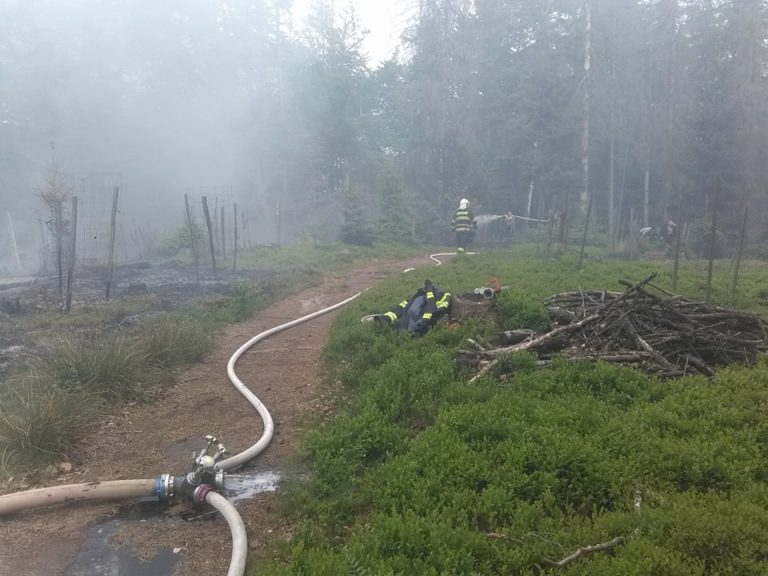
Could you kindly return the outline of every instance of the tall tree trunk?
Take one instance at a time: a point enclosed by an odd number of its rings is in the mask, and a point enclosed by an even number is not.
[[[584,70],[583,85],[582,112],[581,157],[581,180],[580,207],[582,211],[586,211],[590,201],[589,184],[589,148],[590,126],[590,91],[591,69],[591,28],[592,24],[591,17],[591,0],[585,0],[584,4],[585,16]]]
[[[665,110],[664,153],[663,194],[663,207],[665,211],[672,201],[675,185],[675,167],[677,155],[674,143],[675,137],[674,127],[676,122],[675,113],[676,87],[676,78],[677,68],[676,61],[677,39],[678,0],[667,0],[665,8],[667,19],[668,32],[666,51],[667,59],[664,83],[666,91],[665,95]]]
[[[612,239],[615,225],[615,164],[616,160],[615,155],[616,130],[615,123],[615,106],[613,96],[610,103],[610,110],[609,145],[608,178],[608,227],[609,235]]]

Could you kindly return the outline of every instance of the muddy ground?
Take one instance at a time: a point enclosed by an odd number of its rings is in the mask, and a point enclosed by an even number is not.
[[[219,337],[214,351],[203,364],[195,365],[180,376],[177,383],[158,403],[131,406],[105,420],[72,457],[73,470],[60,474],[47,485],[57,485],[123,479],[155,478],[160,473],[180,474],[190,469],[192,451],[201,448],[204,435],[213,433],[235,454],[252,445],[262,435],[261,419],[226,378],[226,363],[233,352],[257,333],[339,301],[409,267],[431,263],[425,258],[404,262],[376,262],[324,281],[321,285],[292,296],[260,312],[247,322],[228,327]],[[83,562],[82,550],[90,529],[102,533],[109,526],[108,543],[151,565],[172,564],[174,576],[226,573],[231,551],[229,528],[220,516],[182,504],[160,510],[152,504],[121,503],[81,504],[31,511],[0,519],[0,576],[73,576],[81,574],[150,574],[135,567],[131,573],[124,568]],[[257,469],[288,473],[286,467],[294,459],[303,429],[311,419],[333,413],[333,386],[324,386],[321,373],[321,352],[337,312],[333,312],[262,341],[242,357],[237,366],[238,375],[268,407],[275,421],[275,435],[268,449],[251,465]],[[258,557],[269,544],[289,538],[292,526],[278,514],[275,492],[267,492],[237,504],[248,531],[249,558]],[[148,521],[127,521],[141,515],[143,509],[149,517]]]

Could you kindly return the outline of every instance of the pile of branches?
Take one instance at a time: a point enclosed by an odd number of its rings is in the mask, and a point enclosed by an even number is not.
[[[598,360],[634,366],[647,373],[663,377],[675,377],[690,374],[700,374],[710,377],[714,375],[714,367],[734,363],[750,364],[768,348],[768,324],[759,316],[693,301],[670,293],[653,284],[654,274],[635,284],[620,282],[628,288],[623,292],[579,291],[553,295],[544,301],[554,328],[545,333],[530,333],[523,341],[510,346],[492,347],[470,340],[473,349],[459,351],[457,361],[480,369],[473,381],[495,367],[503,357],[511,353],[527,350],[537,352],[540,365],[545,365],[556,356],[574,360]]]

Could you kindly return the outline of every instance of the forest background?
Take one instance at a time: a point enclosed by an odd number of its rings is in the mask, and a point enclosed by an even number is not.
[[[414,0],[398,49],[390,60],[374,65],[363,50],[365,33],[352,9],[315,1],[304,23],[292,22],[291,2],[231,0],[206,3],[103,0],[72,3],[3,0],[0,13],[0,200],[23,223],[16,232],[22,243],[37,230],[32,214],[53,160],[74,184],[85,174],[121,174],[121,213],[141,222],[146,235],[158,239],[184,220],[183,193],[205,185],[227,190],[251,221],[256,243],[280,243],[306,235],[322,241],[335,239],[340,228],[354,242],[370,228],[379,240],[448,241],[450,216],[459,197],[470,197],[477,212],[576,221],[592,201],[595,219],[604,232],[625,233],[633,215],[637,226],[660,226],[667,217],[682,223],[707,219],[720,180],[718,205],[724,240],[735,246],[745,208],[750,207],[749,244],[758,251],[768,215],[768,78],[768,2],[751,0]]]

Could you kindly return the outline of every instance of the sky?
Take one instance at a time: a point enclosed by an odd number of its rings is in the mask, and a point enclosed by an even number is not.
[[[338,12],[343,11],[348,5],[353,5],[363,28],[370,31],[366,38],[365,51],[370,56],[370,64],[374,66],[388,59],[399,42],[399,37],[408,19],[409,6],[414,3],[406,0],[335,0],[335,7]],[[293,0],[293,14],[297,23],[301,21],[308,12],[314,0]]]

